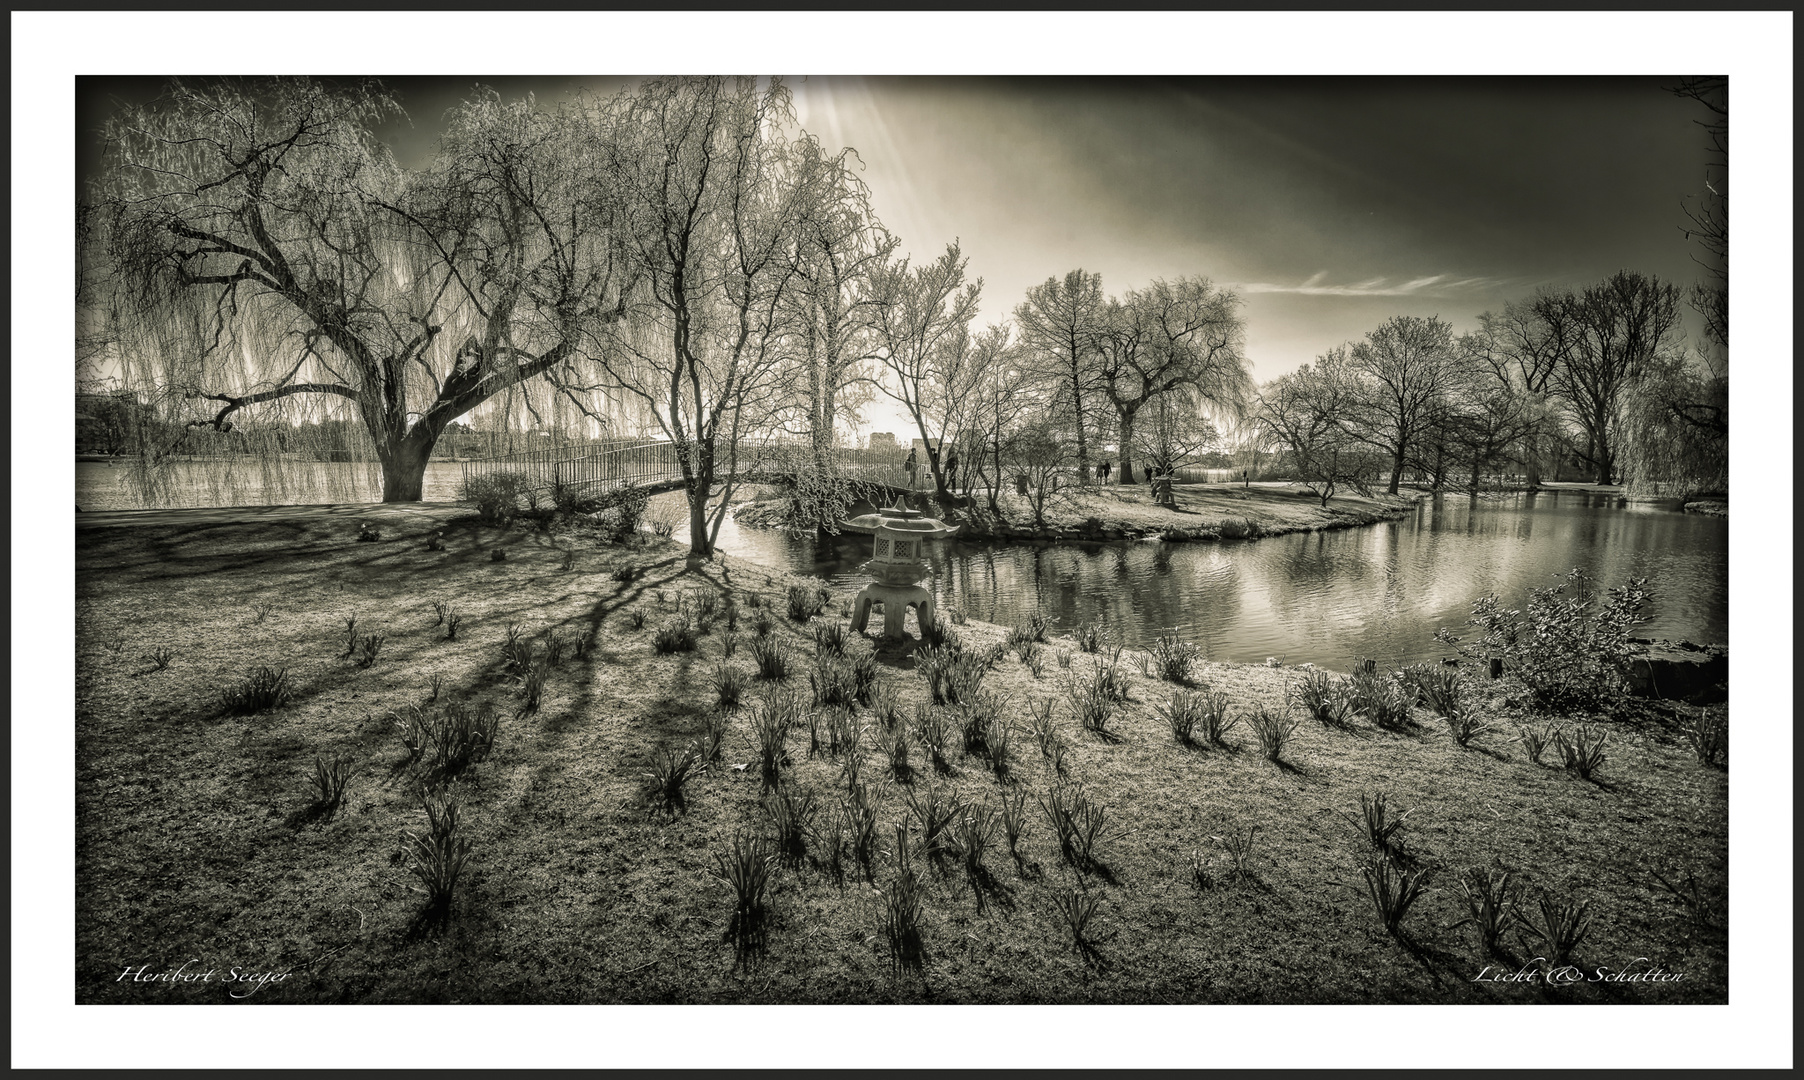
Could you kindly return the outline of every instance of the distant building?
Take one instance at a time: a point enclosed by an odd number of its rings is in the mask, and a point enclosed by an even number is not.
[[[868,438],[868,448],[872,450],[899,450],[899,445],[894,434],[887,432],[872,432]]]

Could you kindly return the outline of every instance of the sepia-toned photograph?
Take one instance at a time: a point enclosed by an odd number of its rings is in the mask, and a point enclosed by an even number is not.
[[[295,49],[289,73],[147,75],[77,65],[73,85],[74,414],[74,508],[70,664],[71,929],[72,1005],[670,1005],[630,1038],[680,1042],[704,1014],[765,1043],[763,1016],[829,1025],[951,1024],[962,1047],[1022,1017],[1029,1056],[991,1048],[972,1064],[1110,1064],[1058,1049],[1087,1026],[1165,1064],[1205,1064],[1159,1048],[1228,1029],[1210,1012],[1032,1010],[1024,1006],[1421,1005],[1508,1005],[1731,1005],[1729,103],[1749,101],[1730,66],[1534,74],[831,74],[533,74],[538,62],[487,66],[463,49],[441,74],[363,74]],[[1782,401],[1756,406],[1766,444],[1735,439],[1742,480],[1777,470],[1787,520],[1737,575],[1771,571],[1735,682],[1754,695],[1741,756],[1790,761],[1790,363]],[[732,1005],[1005,1006],[1009,1012],[745,1013]],[[1789,929],[1789,883],[1754,916],[1735,919],[1744,944]],[[1675,1014],[1654,1009],[1623,1021],[1670,1032]],[[1738,831],[1790,806],[1737,809]],[[157,57],[155,68],[202,66],[193,51]],[[642,66],[616,48],[587,66]],[[1789,824],[1756,835],[1790,853]],[[1771,482],[1746,500],[1770,518]]]

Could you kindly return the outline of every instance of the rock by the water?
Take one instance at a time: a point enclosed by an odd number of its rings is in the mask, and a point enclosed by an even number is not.
[[[1682,700],[1694,704],[1719,702],[1727,699],[1728,664],[1726,648],[1719,645],[1700,645],[1693,642],[1637,639],[1647,650],[1629,661],[1628,675],[1631,691],[1641,697]]]

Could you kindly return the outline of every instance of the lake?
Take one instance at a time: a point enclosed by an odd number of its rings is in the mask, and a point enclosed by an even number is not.
[[[1527,591],[1581,565],[1604,587],[1644,575],[1652,598],[1638,635],[1728,644],[1728,521],[1587,492],[1545,491],[1472,500],[1460,496],[1425,501],[1406,519],[1374,526],[1238,542],[1014,545],[953,540],[929,544],[930,585],[942,607],[956,603],[973,617],[1008,625],[1041,605],[1061,631],[1090,620],[1105,621],[1127,645],[1142,645],[1168,630],[1200,645],[1211,659],[1257,663],[1273,656],[1345,671],[1356,658],[1375,657],[1387,665],[1448,656],[1431,638],[1436,627],[1462,627],[1473,600],[1493,590],[1511,607],[1520,607]],[[851,535],[803,541],[729,521],[720,530],[721,551],[855,589],[867,580],[856,568],[869,557],[871,538]],[[213,465],[177,465],[174,506],[262,504],[265,478],[255,463],[224,471]],[[280,479],[295,503],[375,501],[381,489],[372,465],[314,464],[299,478]],[[77,500],[86,510],[125,509],[137,505],[124,484],[125,466],[77,463]],[[454,501],[462,484],[459,464],[439,461],[428,466],[424,495],[428,501]],[[658,513],[674,517],[682,510],[680,494],[654,499]]]

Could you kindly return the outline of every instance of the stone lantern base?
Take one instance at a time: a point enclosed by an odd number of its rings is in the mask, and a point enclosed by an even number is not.
[[[917,617],[924,635],[932,629],[934,601],[930,592],[919,585],[902,586],[873,582],[858,593],[855,599],[851,628],[855,632],[864,632],[872,603],[882,603],[884,607],[884,638],[899,640],[904,637],[904,627],[907,609],[911,604],[917,608]]]

